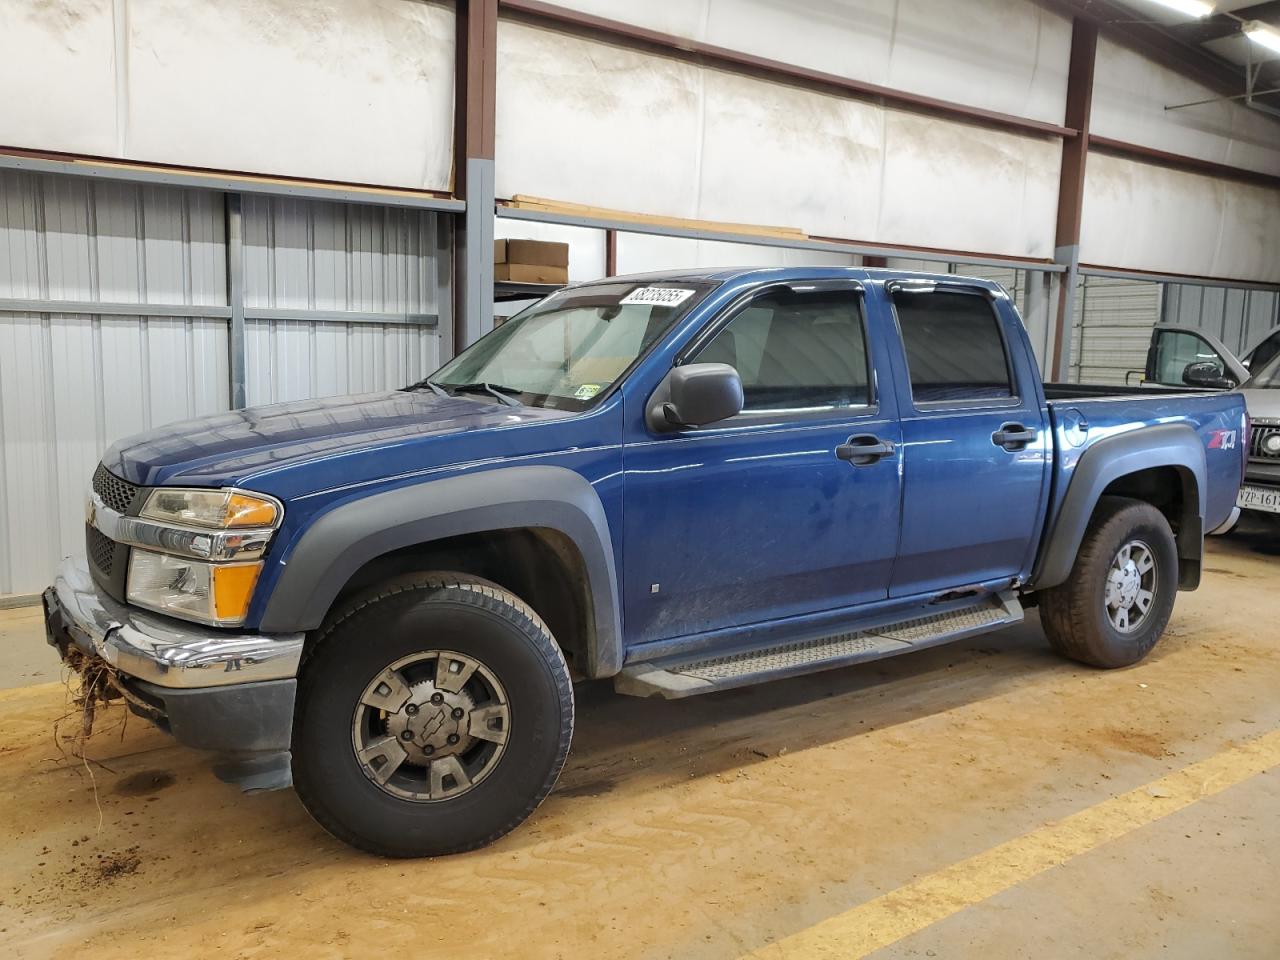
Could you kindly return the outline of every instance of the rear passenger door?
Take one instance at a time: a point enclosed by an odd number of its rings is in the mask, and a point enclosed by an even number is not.
[[[889,590],[892,597],[937,593],[1019,575],[1029,567],[1042,516],[1052,444],[1041,407],[1038,372],[1007,297],[978,287],[939,282],[892,282],[886,288],[902,343],[896,374],[901,415],[904,483],[900,547]]]

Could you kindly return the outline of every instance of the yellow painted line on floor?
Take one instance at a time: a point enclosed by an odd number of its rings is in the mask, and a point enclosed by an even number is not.
[[[940,870],[769,945],[749,955],[758,960],[823,960],[830,958],[855,960],[918,932],[969,907],[1024,882],[1056,866],[1280,765],[1280,734],[1278,730],[1227,749],[1218,754]]]

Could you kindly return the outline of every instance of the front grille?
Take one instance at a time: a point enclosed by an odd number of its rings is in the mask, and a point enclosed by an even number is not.
[[[112,574],[116,544],[94,527],[87,526],[86,543],[88,556],[95,568],[108,578]]]
[[[126,513],[140,487],[114,476],[100,463],[92,479],[92,489],[107,507],[121,514]]]
[[[1264,444],[1270,436],[1280,435],[1280,424],[1254,424],[1251,431],[1249,454],[1251,459],[1274,461],[1280,461],[1280,453],[1269,453],[1264,450]]]

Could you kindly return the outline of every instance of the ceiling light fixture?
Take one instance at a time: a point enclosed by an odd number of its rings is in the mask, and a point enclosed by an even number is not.
[[[1153,0],[1156,4],[1197,19],[1207,17],[1214,13],[1214,4],[1198,0]]]
[[[1280,32],[1256,20],[1246,22],[1242,27],[1244,33],[1253,41],[1275,52],[1280,54]]]

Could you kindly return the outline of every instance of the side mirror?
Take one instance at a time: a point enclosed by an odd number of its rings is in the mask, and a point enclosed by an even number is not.
[[[1211,361],[1201,361],[1188,364],[1183,370],[1182,379],[1184,384],[1202,388],[1227,390],[1237,386],[1236,381],[1230,377],[1224,376],[1218,364]]]
[[[744,402],[743,388],[739,374],[731,365],[719,363],[694,363],[673,368],[651,398],[647,413],[649,427],[660,432],[681,427],[701,426],[721,421],[741,413]]]

